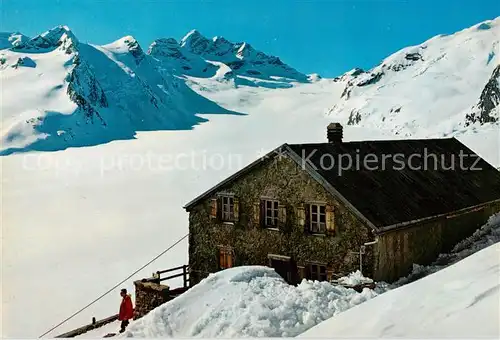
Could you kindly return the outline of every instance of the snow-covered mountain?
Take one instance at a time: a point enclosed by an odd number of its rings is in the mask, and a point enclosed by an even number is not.
[[[476,126],[499,121],[498,106],[499,102],[500,56],[499,58],[500,18],[479,24],[449,36],[437,36],[419,45],[405,48],[384,59],[379,65],[368,71],[355,69],[336,79],[346,85],[339,100],[328,110],[328,114],[349,124],[390,129],[395,133],[407,136],[424,133],[440,136],[450,135],[464,130],[470,125]]]
[[[232,113],[191,90],[184,82],[173,75],[171,69],[158,60],[145,53],[134,37],[128,36],[106,45],[96,46],[79,42],[67,26],[59,26],[29,40],[16,40],[10,48],[3,50],[0,69],[3,86],[2,110],[4,115],[2,138],[4,154],[33,150],[57,150],[69,147],[95,145],[118,139],[133,139],[137,131],[189,129],[195,124],[206,120],[195,115],[201,113]],[[18,100],[23,97],[30,100]],[[12,96],[6,95],[12,91]]]
[[[162,38],[154,41],[150,46],[147,53],[153,57],[163,62],[171,68],[172,72],[179,75],[188,75],[200,77],[211,77],[215,75],[219,67],[207,61],[198,55],[190,53],[189,51],[182,49],[178,42],[172,38]]]
[[[255,49],[249,44],[245,42],[233,43],[222,37],[215,37],[209,40],[196,30],[191,30],[181,41],[180,45],[183,50],[202,57],[207,60],[222,62],[231,69],[231,76],[238,75],[270,80],[280,78],[288,79],[300,82],[308,82],[308,77],[282,62],[279,57],[271,56]]]
[[[0,49],[5,49],[13,47],[24,44],[29,38],[18,32],[0,32]]]
[[[394,135],[429,137],[459,135],[475,129],[498,128],[500,92],[499,39],[500,17],[447,36],[437,36],[419,45],[405,48],[384,59],[379,65],[367,71],[357,68],[332,80],[308,76],[283,63],[278,57],[269,56],[246,43],[233,43],[222,37],[206,38],[194,29],[178,42],[171,38],[155,40],[146,50],[130,35],[107,45],[99,46],[80,42],[67,26],[59,26],[30,39],[19,33],[5,33],[0,35],[1,46],[0,69],[6,99],[2,103],[4,115],[11,118],[2,128],[3,154],[31,150],[58,150],[66,147],[96,145],[118,139],[131,139],[139,131],[188,129],[204,120],[197,113],[233,113],[207,99],[206,91],[220,91],[227,88],[256,87],[271,89],[302,86],[310,91],[322,91],[319,84],[332,83],[331,104],[324,110],[329,118],[350,125],[387,130]],[[9,95],[10,91],[18,97],[30,97],[28,101],[18,101]],[[201,84],[197,94],[191,89]]]

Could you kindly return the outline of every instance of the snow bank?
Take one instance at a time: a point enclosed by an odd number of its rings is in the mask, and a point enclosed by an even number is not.
[[[414,338],[500,338],[500,311],[499,307],[500,295],[499,275],[500,271],[500,243],[497,243],[459,262],[425,278],[386,293],[373,300],[356,307],[324,322],[304,333],[299,337],[318,338],[346,337],[353,338],[393,338],[397,337]]]
[[[372,279],[364,277],[361,272],[362,271],[358,270],[352,273],[351,273],[347,276],[339,278],[337,281],[340,284],[348,286],[354,286],[368,283],[372,283],[373,281]]]
[[[132,323],[122,337],[252,337],[289,337],[298,335],[322,321],[376,296],[376,292],[366,289],[361,293],[325,282],[303,280],[299,286],[288,285],[272,268],[257,266],[245,266],[225,270],[211,275],[183,295],[157,308],[144,317]]]

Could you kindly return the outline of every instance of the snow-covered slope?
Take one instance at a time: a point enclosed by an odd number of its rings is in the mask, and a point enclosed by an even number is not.
[[[381,295],[317,325],[299,336],[305,338],[471,338],[500,338],[500,285],[499,281],[500,269],[500,243],[497,243],[449,267],[415,282]]]
[[[468,129],[468,125],[476,125],[498,122],[499,116],[497,107],[499,102],[500,17],[447,36],[437,36],[419,45],[405,48],[383,60],[380,65],[368,71],[356,69],[336,79],[346,84],[340,99],[327,112],[333,119],[342,120],[351,125],[366,126],[391,129],[394,133],[409,136],[421,135],[430,136],[440,136],[456,134]]]

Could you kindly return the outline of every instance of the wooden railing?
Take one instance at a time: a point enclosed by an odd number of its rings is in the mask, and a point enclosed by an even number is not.
[[[153,273],[153,277],[150,279],[147,281],[154,282],[159,284],[163,281],[176,278],[179,277],[183,277],[183,286],[184,288],[188,288],[190,279],[189,278],[189,267],[188,265],[184,265],[182,266],[176,267],[165,270],[159,271]],[[165,277],[161,277],[162,274],[175,272],[177,271],[182,271],[179,273],[170,275]]]

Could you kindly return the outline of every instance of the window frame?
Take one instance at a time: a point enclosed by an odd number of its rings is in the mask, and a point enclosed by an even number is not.
[[[220,195],[219,195],[221,211],[220,216],[222,222],[234,222],[235,220],[235,215],[234,211],[235,207],[235,199],[234,195],[226,194],[222,194]]]
[[[263,214],[263,227],[271,229],[275,229],[279,228],[279,202],[277,199],[267,198],[262,198],[264,211]],[[274,223],[268,224],[268,223],[269,218]],[[268,210],[270,211],[271,215],[272,216],[268,216]],[[272,204],[270,208],[268,208],[268,204]]]
[[[327,225],[326,203],[309,203],[309,224],[308,226],[310,233],[315,234],[322,234],[320,235],[326,234]]]
[[[328,281],[328,269],[326,264],[324,263],[313,262],[309,262],[307,263],[308,271],[308,275],[307,275],[309,280],[324,281]],[[322,272],[321,268],[325,270]]]

